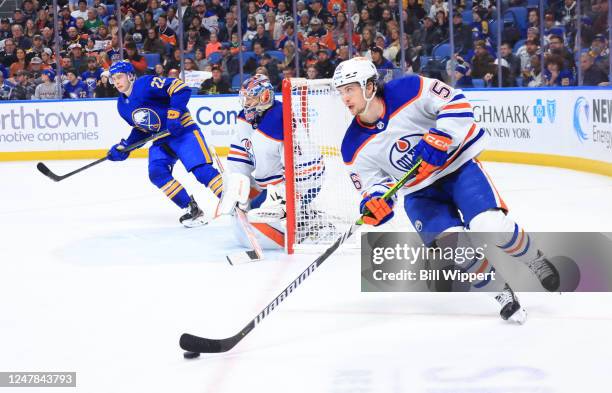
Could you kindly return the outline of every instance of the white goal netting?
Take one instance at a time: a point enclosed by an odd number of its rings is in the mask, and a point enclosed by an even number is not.
[[[352,118],[329,80],[316,80],[292,79],[285,82],[283,88],[283,99],[285,123],[285,161],[287,185],[287,245],[288,251],[320,250],[328,246],[347,230],[359,215],[359,206],[360,196],[354,186],[342,160],[340,149],[345,132]]]

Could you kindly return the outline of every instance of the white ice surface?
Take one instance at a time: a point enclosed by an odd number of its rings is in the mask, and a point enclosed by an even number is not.
[[[0,388],[0,392],[280,392],[364,393],[369,392],[471,392],[610,392],[612,388],[612,294],[523,294],[521,299],[530,316],[525,326],[508,325],[499,319],[496,306],[486,294],[361,294],[358,256],[333,256],[257,328],[229,353],[184,360],[177,340],[183,331],[217,339],[235,334],[314,259],[313,255],[288,256],[268,251],[266,261],[231,268],[223,256],[237,249],[227,219],[189,231],[178,224],[179,211],[148,182],[145,160],[129,160],[123,163],[105,163],[57,184],[37,173],[34,162],[0,163],[0,181],[3,189],[0,215],[0,371],[77,371],[77,389]],[[612,178],[558,169],[491,163],[485,165],[518,222],[531,231],[612,231]],[[86,161],[51,161],[47,164],[58,173],[68,172]],[[201,202],[210,196],[190,179],[185,182]]]

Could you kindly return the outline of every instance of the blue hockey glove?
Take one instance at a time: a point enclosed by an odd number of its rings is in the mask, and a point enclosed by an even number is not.
[[[185,131],[184,127],[181,124],[181,111],[174,109],[170,108],[167,113],[167,126],[168,130],[172,136],[178,136],[182,135]]]
[[[107,154],[109,160],[112,161],[122,161],[128,158],[130,153],[131,152],[125,152],[123,151],[128,145],[126,141],[122,139],[120,143],[113,145]]]
[[[415,147],[413,153],[414,159],[422,158],[422,162],[418,170],[416,180],[419,181],[427,177],[445,163],[448,158],[448,151],[449,147],[452,142],[452,138],[446,133],[433,129],[431,129],[429,133],[426,133]]]
[[[360,204],[360,211],[363,215],[366,211],[366,207],[369,214],[363,216],[363,222],[368,225],[379,226],[389,221],[394,216],[393,207],[394,203],[392,199],[386,200],[382,198],[383,193],[379,192],[375,192],[364,197]]]

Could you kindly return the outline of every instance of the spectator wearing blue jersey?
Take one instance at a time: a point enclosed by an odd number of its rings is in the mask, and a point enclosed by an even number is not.
[[[87,98],[88,94],[88,89],[85,83],[78,79],[77,72],[73,69],[64,70],[67,80],[63,85],[63,98],[72,99]]]
[[[88,89],[88,98],[94,98],[94,92],[102,74],[103,70],[98,64],[96,57],[88,57],[87,60],[87,70],[81,74],[81,80],[87,85]]]
[[[570,86],[574,84],[573,74],[567,69],[563,67],[563,60],[561,56],[557,55],[548,55],[545,61],[544,80],[545,86]]]
[[[383,56],[383,49],[377,46],[371,47],[371,54],[372,60],[377,70],[389,70],[394,68],[393,64]]]
[[[471,71],[468,63],[464,62],[460,57],[457,57],[457,61],[461,64],[457,64],[455,68],[455,78],[456,82],[455,84],[455,88],[470,88],[474,87],[471,76]]]

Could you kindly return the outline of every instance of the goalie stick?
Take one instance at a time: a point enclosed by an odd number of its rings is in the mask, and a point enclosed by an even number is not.
[[[263,250],[260,245],[244,211],[237,206],[234,209],[236,216],[242,229],[246,235],[249,242],[253,250],[244,251],[231,254],[225,257],[232,266],[243,263],[261,261],[264,257]],[[211,150],[220,172],[224,173],[224,168],[221,161],[216,153],[216,149],[213,145]]]
[[[108,155],[93,162],[71,172],[64,175],[58,175],[52,172],[42,161],[37,164],[37,169],[44,175],[56,182],[58,182],[78,173],[103,162],[107,160]],[[156,139],[170,134],[168,131],[163,131],[152,135],[136,143],[127,146],[123,151],[126,152],[130,152],[139,148],[143,146],[147,143]]]
[[[182,334],[179,343],[182,349],[192,353],[217,353],[229,351],[237,344],[267,316],[301,284],[305,280],[357,230],[363,223],[362,216],[341,236],[313,262],[270,303],[252,320],[239,332],[234,336],[222,339],[210,339],[201,337],[186,333]],[[407,173],[381,197],[388,200],[391,197],[407,182],[411,179],[413,174],[419,166],[422,160],[420,158]],[[367,210],[364,214],[368,214]]]

